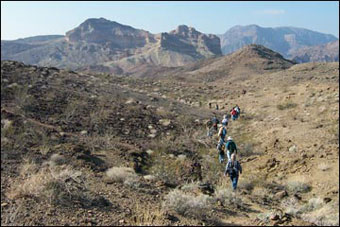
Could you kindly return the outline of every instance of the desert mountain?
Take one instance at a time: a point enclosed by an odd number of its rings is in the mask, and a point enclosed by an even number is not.
[[[193,28],[182,25],[175,30],[168,33],[152,34],[146,31],[121,24],[101,18],[99,19],[88,19],[73,30],[67,32],[65,37],[61,36],[51,38],[47,38],[42,42],[38,43],[19,40],[1,42],[1,59],[7,59],[20,61],[29,64],[60,67],[72,69],[87,68],[93,68],[106,71],[119,72],[126,72],[138,70],[140,65],[152,65],[172,67],[194,62],[200,59],[221,55],[220,45],[220,41],[218,37],[214,35],[206,35],[199,32]],[[40,39],[34,37],[29,40]]]
[[[196,79],[203,79],[206,81],[214,81],[220,79],[231,78],[239,79],[245,77],[250,77],[254,75],[264,74],[265,73],[279,71],[290,68],[295,63],[286,59],[281,55],[261,45],[252,44],[242,48],[239,50],[229,55],[225,56],[208,59],[184,66],[170,72],[173,75],[185,76]]]
[[[227,32],[220,36],[222,53],[225,55],[233,52],[248,44],[260,44],[280,53],[286,58],[291,57],[291,53],[295,50],[302,47],[309,46],[319,45],[324,44],[337,40],[335,36],[327,34],[317,32],[306,29],[293,27],[279,27],[273,28],[269,27],[267,28],[256,25],[250,25],[246,26],[235,26],[228,30]]]
[[[292,56],[293,60],[299,63],[312,62],[332,62],[339,61],[339,40],[331,42],[330,42],[326,44],[308,47],[304,47],[296,50],[292,52]]]

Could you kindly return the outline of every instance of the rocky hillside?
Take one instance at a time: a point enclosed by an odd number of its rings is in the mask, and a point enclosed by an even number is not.
[[[52,66],[71,69],[98,69],[102,71],[118,73],[140,71],[139,67],[144,65],[172,67],[194,62],[200,59],[221,55],[219,39],[216,35],[206,35],[184,25],[180,26],[175,30],[168,33],[152,34],[146,31],[134,28],[101,18],[99,19],[88,19],[76,28],[67,32],[65,37],[54,37],[50,39],[46,39],[44,43],[27,42],[28,39],[24,39],[12,41],[1,41],[1,59],[17,60],[29,64],[33,64],[43,66]],[[29,40],[35,39],[39,41],[39,37],[34,37]]]
[[[1,225],[228,225],[339,225],[339,124],[339,63],[310,63],[293,65],[279,55],[260,46],[251,45],[233,56],[245,67],[244,71],[234,70],[232,76],[209,81],[202,80],[200,74],[214,59],[191,68],[192,77],[178,80],[178,75],[164,77],[162,73],[151,78],[116,77],[105,74],[80,73],[51,67],[38,67],[11,61],[1,61]],[[229,179],[223,176],[224,165],[218,162],[216,147],[217,135],[207,138],[205,122],[215,112],[220,119],[234,104],[240,104],[241,118],[228,124],[228,135],[232,136],[239,149],[238,157],[243,167],[237,191],[233,194]],[[263,66],[243,64],[247,56],[254,64],[270,57],[276,66],[266,72]],[[208,102],[221,106],[219,110],[209,109]],[[261,68],[262,74],[252,74]],[[232,66],[237,69],[237,60]],[[246,70],[250,76],[243,76]]]
[[[313,62],[334,62],[339,61],[339,40],[332,42],[322,45],[308,47],[304,47],[296,50],[292,53],[292,59],[296,62],[300,63]]]
[[[231,28],[227,32],[220,36],[222,53],[225,55],[233,52],[241,48],[246,45],[253,44],[259,44],[278,52],[287,58],[291,58],[292,52],[300,48],[307,46],[311,46],[325,44],[329,42],[337,40],[336,36],[321,33],[313,31],[307,29],[291,27],[283,27],[269,28],[261,27],[257,25],[249,25],[247,26],[236,26]]]
[[[267,74],[271,72],[280,71],[291,67],[295,63],[284,58],[280,54],[269,49],[261,45],[252,44],[244,47],[237,51],[229,55],[200,61],[196,63],[190,64],[170,71],[168,74],[164,73],[163,75],[184,77],[188,79],[201,80],[209,82],[220,80],[224,80],[227,78],[234,80],[240,80],[257,75]]]

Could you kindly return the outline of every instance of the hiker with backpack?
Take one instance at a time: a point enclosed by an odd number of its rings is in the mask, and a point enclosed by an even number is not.
[[[219,131],[218,135],[220,139],[219,140],[217,147],[218,152],[219,156],[219,161],[220,163],[224,162],[224,154],[225,154],[224,150],[225,142],[225,138],[227,134],[227,121],[224,119],[222,122],[222,126],[219,130]]]
[[[226,143],[225,148],[227,152],[228,162],[231,158],[231,156],[233,153],[237,154],[237,149],[236,145],[231,136],[229,136]]]
[[[236,120],[240,115],[240,109],[238,105],[236,105],[234,109],[235,109],[236,113]]]
[[[231,116],[231,117],[233,121],[237,119],[237,111],[234,109],[236,108],[232,108],[230,112]]]
[[[217,117],[216,118],[216,114],[215,113],[212,119],[213,127],[213,128],[215,131],[216,133],[218,131],[218,127],[219,121]]]
[[[228,126],[229,118],[228,120],[228,116],[226,113],[223,117],[223,120],[221,121],[226,121],[226,125]]]
[[[234,152],[231,156],[231,160],[229,160],[226,166],[225,173],[224,171],[224,176],[229,176],[232,183],[232,186],[234,192],[237,188],[237,186],[239,175],[239,173],[242,174],[242,169],[241,165],[236,159],[236,155]]]
[[[213,133],[213,131],[214,129],[216,133],[218,129],[217,129],[219,121],[216,116],[214,112],[214,114],[213,118],[209,120],[206,122],[207,134],[208,137],[212,137]]]

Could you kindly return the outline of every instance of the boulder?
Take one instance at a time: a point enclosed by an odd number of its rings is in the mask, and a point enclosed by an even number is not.
[[[169,119],[162,119],[158,121],[160,122],[159,123],[164,126],[166,127],[170,125],[171,124],[171,120]]]
[[[285,190],[277,192],[274,196],[276,199],[281,199],[287,196],[288,195],[286,191]]]

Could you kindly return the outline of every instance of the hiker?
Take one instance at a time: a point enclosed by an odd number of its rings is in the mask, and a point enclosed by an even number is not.
[[[224,176],[228,176],[227,175],[230,177],[232,184],[233,191],[235,191],[237,188],[238,179],[239,177],[239,173],[242,174],[242,169],[241,165],[236,159],[236,155],[234,152],[231,156],[231,160],[229,160],[226,166],[225,173],[224,171]]]
[[[225,138],[227,134],[227,121],[224,119],[222,122],[222,126],[219,131],[218,135],[220,139],[218,143],[217,148],[219,156],[219,161],[220,163],[224,162],[224,154]]]
[[[240,109],[238,105],[236,105],[235,108],[235,110],[237,114],[236,113],[236,118],[238,118],[240,114]]]
[[[210,101],[209,103],[209,109],[213,108],[212,107],[212,103]]]
[[[217,104],[215,106],[217,111],[218,109],[219,111],[219,105]]]
[[[213,127],[213,128],[215,131],[216,133],[218,129],[218,127],[219,121],[216,116],[216,115],[215,113],[212,119]]]
[[[223,121],[222,119],[223,122],[225,119],[226,122],[227,127],[228,126],[229,118],[228,120],[228,115],[226,113],[223,117]]]
[[[233,153],[237,154],[237,149],[236,145],[231,136],[229,136],[227,140],[227,142],[225,146],[225,148],[227,152],[228,162],[231,158],[231,156]]]
[[[237,115],[236,117],[237,113],[238,112],[234,109],[236,108],[232,108],[231,112],[230,110],[231,117],[233,121],[237,119]]]
[[[212,129],[213,123],[211,119],[209,119],[206,123],[207,132],[207,136],[210,137],[212,136],[212,131],[211,133]]]
[[[215,112],[213,118],[209,120],[206,122],[207,132],[207,136],[212,137],[213,133],[213,131],[214,129],[216,133],[218,129],[218,127],[217,129],[219,122],[219,120],[217,118]]]

